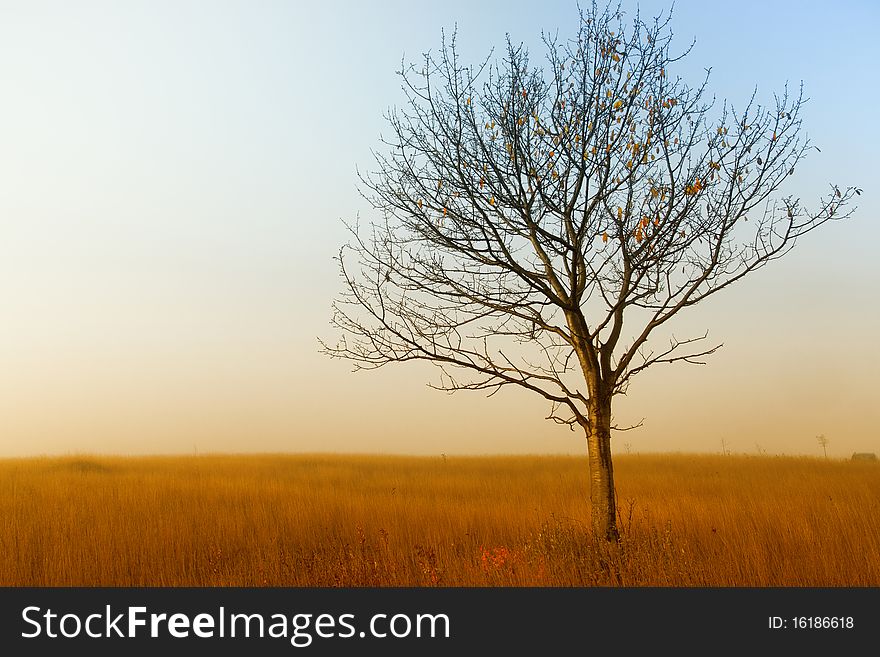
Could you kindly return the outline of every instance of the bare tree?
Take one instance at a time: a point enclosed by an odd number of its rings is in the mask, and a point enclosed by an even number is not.
[[[400,70],[407,101],[387,116],[390,132],[376,156],[376,170],[362,176],[365,196],[377,213],[369,227],[349,226],[352,240],[338,255],[345,290],[335,302],[332,324],[343,333],[335,347],[322,342],[325,353],[355,362],[356,369],[371,369],[398,362],[424,359],[440,368],[436,389],[495,391],[517,385],[549,401],[551,420],[584,431],[588,449],[593,533],[610,540],[618,538],[611,447],[612,430],[612,398],[625,392],[634,377],[656,363],[701,363],[721,345],[708,343],[706,334],[653,343],[648,339],[676,315],[787,253],[799,238],[828,221],[845,217],[856,189],[834,187],[811,213],[794,197],[775,194],[812,147],[800,132],[803,95],[785,90],[770,107],[759,105],[754,94],[741,110],[706,99],[706,79],[694,88],[672,74],[672,67],[687,53],[671,54],[670,13],[647,21],[595,6],[581,13],[577,37],[564,41],[545,35],[546,64],[534,66],[525,47],[508,41],[503,57],[467,67],[458,60],[455,38],[443,38],[440,51]]]
[[[825,457],[827,460],[827,444],[829,443],[829,439],[823,434],[816,437],[817,441],[822,448]]]

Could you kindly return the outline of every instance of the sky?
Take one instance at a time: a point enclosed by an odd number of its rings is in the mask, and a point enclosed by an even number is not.
[[[371,216],[358,191],[357,169],[370,169],[389,108],[402,103],[398,66],[440,45],[441,29],[456,29],[464,59],[476,62],[510,35],[540,56],[540,31],[574,35],[577,13],[575,2],[251,2],[134,1],[120,2],[0,2],[0,456],[85,453],[374,452],[422,454],[585,453],[583,436],[546,421],[547,405],[523,392],[446,394],[426,388],[435,371],[417,363],[353,375],[350,365],[321,356],[316,338],[333,339],[329,305],[341,288],[333,257],[346,238],[342,221]],[[677,324],[683,333],[709,334],[725,346],[704,366],[657,367],[640,376],[614,409],[620,423],[644,421],[643,428],[614,436],[616,453],[674,451],[821,455],[816,435],[827,436],[829,456],[844,457],[855,451],[880,451],[880,407],[877,403],[880,263],[876,160],[880,5],[872,1],[714,3],[678,0],[672,17],[676,45],[696,45],[675,72],[694,82],[711,66],[710,91],[741,105],[755,87],[764,103],[787,82],[805,84],[804,130],[819,148],[800,168],[789,189],[813,205],[830,182],[864,188],[856,215],[808,236],[793,253],[696,308]],[[654,0],[639,5],[646,16],[668,7]]]

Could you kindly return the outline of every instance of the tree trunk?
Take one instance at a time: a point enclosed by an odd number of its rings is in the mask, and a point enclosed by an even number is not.
[[[610,397],[601,399],[593,399],[590,404],[589,417],[590,424],[586,431],[587,437],[590,480],[591,517],[594,535],[598,538],[616,542],[619,538],[616,514],[616,504],[610,439],[611,435],[611,401]]]

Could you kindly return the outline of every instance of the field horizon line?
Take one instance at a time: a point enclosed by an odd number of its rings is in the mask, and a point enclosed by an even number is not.
[[[120,453],[83,451],[73,452],[0,456],[0,462],[40,460],[91,459],[123,459],[127,460],[150,459],[174,459],[242,458],[249,459],[276,458],[366,459],[435,460],[473,460],[546,458],[559,459],[580,459],[586,457],[586,453],[547,452],[447,453],[361,452],[333,452],[311,451],[295,452],[268,451],[252,452],[222,451]],[[644,457],[716,458],[729,459],[803,459],[821,461],[851,461],[852,455],[828,456],[799,453],[762,453],[734,452],[724,453],[669,450],[671,451],[643,451],[614,454],[614,461]]]

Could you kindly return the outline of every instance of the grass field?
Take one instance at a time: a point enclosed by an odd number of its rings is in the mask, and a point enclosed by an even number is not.
[[[82,457],[0,460],[0,585],[389,586],[581,585],[646,586],[880,586],[880,466],[872,463],[777,457],[658,455],[622,455],[615,461],[623,541],[612,549],[589,535],[586,457],[528,457],[436,458],[309,455],[122,458]]]

